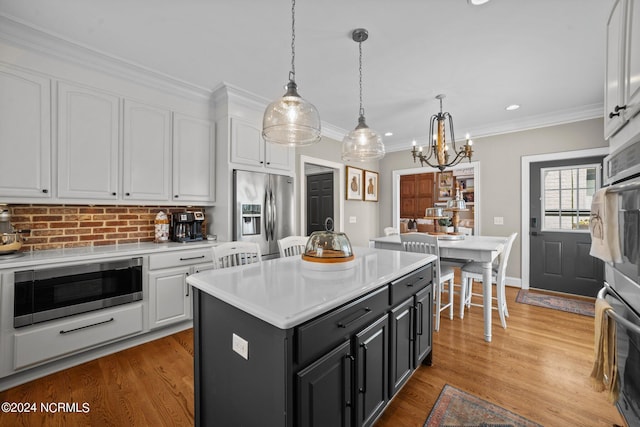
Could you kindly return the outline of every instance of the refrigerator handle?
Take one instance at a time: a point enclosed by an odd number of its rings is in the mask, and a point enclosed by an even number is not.
[[[272,192],[270,189],[271,199],[272,209],[271,230],[271,239],[274,240],[275,230],[277,222],[277,213],[276,202]]]
[[[265,192],[264,203],[264,207],[265,211],[263,214],[265,231],[267,242],[269,239],[269,237],[271,221],[270,219],[271,215],[270,210],[271,212],[271,204],[269,198],[269,194],[268,190],[266,191]]]

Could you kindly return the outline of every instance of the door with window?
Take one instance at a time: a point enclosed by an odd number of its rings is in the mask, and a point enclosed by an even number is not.
[[[602,156],[585,158],[551,161],[530,164],[530,273],[530,286],[534,288],[579,295],[595,297],[603,282],[603,262],[589,255],[591,240],[589,232],[589,220],[592,197],[601,184],[601,172]]]

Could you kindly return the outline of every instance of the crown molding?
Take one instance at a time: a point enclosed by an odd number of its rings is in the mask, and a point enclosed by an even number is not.
[[[0,13],[0,40],[21,48],[58,59],[62,59],[92,70],[103,72],[116,77],[123,78],[148,87],[199,100],[209,100],[212,90],[201,87],[110,54],[103,52],[29,24],[15,17]]]
[[[604,108],[603,104],[592,104],[581,107],[557,111],[510,121],[495,123],[469,130],[474,140],[481,138],[541,128],[561,125],[603,117]],[[387,152],[410,150],[410,141],[397,141],[389,144],[385,143],[385,147]]]

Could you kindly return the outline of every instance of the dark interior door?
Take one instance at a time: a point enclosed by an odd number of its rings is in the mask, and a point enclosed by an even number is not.
[[[324,231],[327,218],[331,218],[331,227],[333,227],[334,209],[334,189],[333,172],[329,172],[319,174],[307,175],[307,236],[316,231]]]
[[[530,287],[565,293],[595,297],[598,290],[602,287],[604,270],[602,261],[589,255],[591,240],[588,227],[590,204],[590,196],[596,189],[596,174],[600,174],[600,168],[593,169],[587,165],[602,164],[602,156],[532,163],[530,169]]]

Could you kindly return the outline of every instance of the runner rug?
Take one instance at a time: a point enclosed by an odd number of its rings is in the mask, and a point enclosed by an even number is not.
[[[463,426],[486,427],[542,427],[542,426],[510,411],[451,386],[446,384],[440,394],[428,418],[423,427],[459,427]]]
[[[587,316],[594,317],[595,309],[595,301],[589,301],[569,298],[541,293],[531,292],[527,290],[520,290],[517,295],[516,302],[569,312]]]

